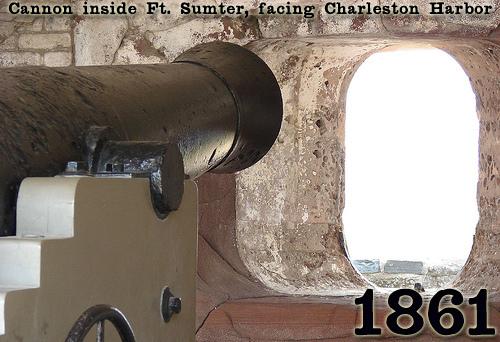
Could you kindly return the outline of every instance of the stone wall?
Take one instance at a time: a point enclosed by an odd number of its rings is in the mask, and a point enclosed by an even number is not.
[[[138,6],[138,14],[130,16],[83,16],[80,9],[84,0],[59,1],[53,0],[29,2],[35,3],[73,4],[76,13],[70,16],[15,16],[8,13],[9,0],[0,0],[0,67],[31,65],[62,66],[71,65],[131,64],[144,63],[160,63],[170,61],[179,54],[193,45],[214,40],[221,40],[243,44],[263,38],[285,38],[351,34],[358,35],[375,35],[382,36],[426,34],[460,37],[476,36],[495,38],[499,33],[500,11],[496,11],[497,0],[481,0],[474,3],[493,6],[494,14],[486,16],[440,15],[431,16],[424,13],[430,0],[406,0],[397,2],[402,5],[418,4],[422,10],[421,15],[408,16],[378,15],[347,15],[341,16],[327,15],[321,5],[325,2],[299,0],[295,3],[314,4],[317,8],[315,17],[307,20],[300,15],[288,16],[272,16],[258,15],[257,2],[246,0],[239,1],[233,0],[223,2],[227,4],[244,4],[250,13],[249,18],[181,15],[175,9],[170,16],[144,14],[146,0],[132,0],[126,2]],[[347,0],[343,4],[362,4],[362,0]],[[173,10],[182,0],[176,0],[168,2]],[[191,4],[211,4],[216,2],[195,0]],[[95,4],[110,2],[101,0],[88,2]],[[271,5],[282,4],[278,1],[266,1]],[[450,4],[461,4],[459,0],[452,0]],[[382,1],[381,4],[390,4],[392,1]]]
[[[72,23],[69,17],[52,17],[46,18],[31,16],[13,16],[5,12],[7,1],[0,1],[0,67],[24,66],[28,65],[67,66],[73,64],[73,34]]]
[[[12,1],[0,0],[0,67],[36,65],[56,66],[165,63],[170,61],[182,52],[195,45],[204,42],[219,40],[245,44],[252,40],[260,38],[257,21],[252,16],[247,20],[240,19],[218,18],[212,19],[174,15],[170,17],[139,15],[131,16],[85,16],[80,13],[68,16],[9,15],[7,6]],[[135,3],[143,11],[145,1],[129,1],[130,4]],[[77,10],[83,1],[70,1]],[[59,3],[50,0],[45,2],[35,1],[31,3]]]
[[[425,263],[421,261],[391,260],[367,259],[369,260],[350,260],[355,267],[364,277],[377,286],[381,288],[413,288],[418,289],[422,292],[434,292],[453,282],[462,269],[465,261],[459,260],[440,262],[439,264],[433,263]]]
[[[478,200],[480,216],[472,254],[456,284],[471,292],[483,286],[497,292],[500,261],[497,256],[499,232],[498,195],[500,191],[498,180],[499,141],[495,137],[500,105],[498,101],[499,46],[486,39],[462,39],[441,37],[429,38],[330,38],[303,38],[291,40],[262,40],[249,45],[271,66],[280,83],[285,101],[285,117],[278,141],[259,164],[238,174],[236,179],[237,209],[236,227],[239,250],[243,260],[252,274],[269,287],[284,293],[334,295],[369,286],[353,268],[349,260],[342,233],[342,212],[344,204],[344,135],[345,97],[350,80],[357,67],[371,54],[384,49],[404,46],[441,48],[456,58],[470,77],[477,99],[477,107],[480,124],[480,178],[478,184]]]

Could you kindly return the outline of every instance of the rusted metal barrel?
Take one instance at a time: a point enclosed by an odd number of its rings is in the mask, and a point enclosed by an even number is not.
[[[246,49],[233,44],[216,42],[198,46],[182,54],[172,64],[152,65],[109,66],[52,68],[34,67],[0,69],[0,209],[1,235],[12,235],[14,231],[14,211],[17,189],[22,179],[29,176],[51,176],[62,172],[68,160],[81,160],[85,152],[85,136],[91,126],[109,126],[118,138],[130,141],[163,141],[178,144],[183,157],[185,174],[192,179],[206,172],[232,173],[253,165],[267,153],[278,135],[282,117],[282,101],[279,86],[270,69],[259,57]]]

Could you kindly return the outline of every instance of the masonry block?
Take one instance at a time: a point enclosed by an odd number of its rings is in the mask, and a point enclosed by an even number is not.
[[[45,52],[43,64],[46,66],[53,67],[58,67],[67,66],[71,65],[72,59],[72,54],[69,52],[47,52],[46,54]]]
[[[42,58],[41,54],[32,52],[0,52],[0,67],[28,66],[29,65],[42,65]]]
[[[410,274],[424,274],[423,262],[417,261],[412,261],[392,260],[388,260],[384,267],[384,272],[393,274],[397,273]]]
[[[29,33],[31,34],[21,34],[19,38],[19,48],[24,49],[48,49],[63,48],[67,48],[71,47],[71,38],[69,33],[59,33],[35,34]]]

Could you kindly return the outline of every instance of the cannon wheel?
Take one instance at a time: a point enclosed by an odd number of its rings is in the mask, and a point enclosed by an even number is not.
[[[95,324],[97,328],[97,333],[96,342],[104,342],[104,324],[106,320],[110,321],[112,323],[119,334],[123,342],[136,342],[135,337],[132,329],[126,317],[117,309],[108,305],[97,305],[88,309],[79,317],[66,338],[65,342],[83,342],[88,333]]]

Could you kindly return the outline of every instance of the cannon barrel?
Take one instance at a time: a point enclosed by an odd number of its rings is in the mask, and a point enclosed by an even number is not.
[[[197,46],[180,55],[172,64],[116,66],[97,66],[54,68],[38,67],[8,68],[0,70],[0,209],[1,235],[11,235],[15,232],[14,217],[17,190],[22,179],[29,176],[50,176],[60,174],[68,161],[82,160],[86,150],[86,136],[91,126],[109,127],[118,139],[130,141],[158,141],[176,144],[181,152],[185,177],[195,178],[206,172],[232,173],[253,165],[267,153],[278,135],[282,117],[282,102],[280,90],[273,73],[260,58],[248,50],[233,44],[216,42]]]

